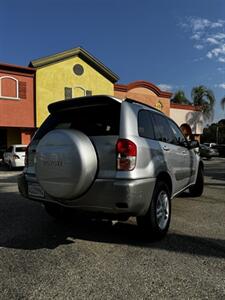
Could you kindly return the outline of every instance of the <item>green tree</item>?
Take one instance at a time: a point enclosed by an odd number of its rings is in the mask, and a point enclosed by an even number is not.
[[[171,98],[171,102],[177,104],[181,104],[190,105],[191,103],[186,97],[184,92],[183,90],[179,90],[175,92],[172,99]]]
[[[192,89],[191,95],[193,103],[196,106],[201,106],[202,108],[203,116],[205,120],[213,118],[214,112],[215,97],[213,92],[209,89],[202,85],[198,86],[197,86]]]
[[[203,131],[203,135],[201,137],[201,142],[206,142],[210,143],[214,142],[215,143],[224,144],[225,142],[225,119],[221,119],[218,123],[212,123],[212,124],[207,126]]]
[[[225,95],[221,100],[221,106],[224,111],[225,109]]]

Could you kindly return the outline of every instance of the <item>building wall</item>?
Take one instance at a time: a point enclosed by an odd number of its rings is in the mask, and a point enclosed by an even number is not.
[[[119,98],[120,99],[131,98],[138,101],[151,106],[160,110],[168,116],[170,116],[170,96],[173,94],[163,92],[158,89],[157,87],[150,83],[141,81],[139,83],[138,81],[127,85],[115,85],[115,89],[114,93],[115,97]]]
[[[171,118],[180,126],[185,123],[188,124],[191,128],[193,134],[195,135],[199,135],[203,133],[204,123],[203,115],[201,111],[197,108],[191,106],[183,105],[179,105],[171,104],[170,115]]]
[[[87,90],[92,92],[92,95],[103,94],[114,95],[114,86],[112,82],[107,79],[93,68],[77,56],[66,60],[42,67],[38,68],[36,72],[36,109],[37,127],[39,127],[48,115],[48,110],[47,108],[49,104],[56,101],[65,99],[65,87],[72,88],[72,96],[75,97],[84,96],[85,91]],[[83,66],[84,72],[81,76],[77,75],[73,72],[73,68],[75,64],[79,64]]]
[[[10,77],[19,81],[12,80],[8,80],[4,86],[2,85],[0,100],[0,126],[9,127],[34,127],[34,104],[33,81],[33,77],[28,76],[26,75],[13,72],[8,73],[0,70],[0,82],[4,80],[6,75]],[[15,97],[16,93],[15,92],[15,85],[13,85],[13,81],[18,82],[18,97]],[[12,95],[12,97],[9,96]]]
[[[17,144],[25,142],[28,144],[34,131],[35,120],[34,91],[34,79],[35,69],[6,64],[0,64],[0,148],[4,149],[5,148],[12,144]],[[27,134],[25,140],[22,133],[24,130]]]

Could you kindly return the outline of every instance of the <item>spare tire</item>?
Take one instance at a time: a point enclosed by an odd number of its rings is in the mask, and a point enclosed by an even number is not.
[[[73,199],[84,193],[90,186],[93,182],[97,171],[97,157],[95,149],[89,138],[83,133],[77,130],[67,129],[56,129],[46,134],[40,141],[36,150],[36,159],[35,168],[37,177],[40,184],[44,191],[51,196],[60,199]]]

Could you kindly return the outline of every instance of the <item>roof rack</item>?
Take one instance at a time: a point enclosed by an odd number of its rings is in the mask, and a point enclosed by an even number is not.
[[[163,114],[165,114],[163,112],[158,109],[154,107],[144,103],[130,98],[126,98],[124,101],[131,103],[134,103],[142,105],[152,109]]]

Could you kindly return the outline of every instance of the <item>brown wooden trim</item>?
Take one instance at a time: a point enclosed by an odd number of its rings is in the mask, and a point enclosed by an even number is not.
[[[134,82],[127,84],[129,85],[119,84],[115,84],[114,86],[114,90],[116,91],[127,92],[131,90],[136,88],[140,88],[140,87],[148,89],[155,93],[158,97],[166,98],[170,98],[172,97],[172,93],[168,92],[162,91],[155,85],[152,83],[145,81],[134,81]]]
[[[5,72],[12,73],[16,74],[16,73],[20,75],[25,73],[28,77],[29,75],[33,76],[33,74],[37,71],[33,68],[21,66],[10,64],[0,63],[0,71]]]
[[[20,72],[14,71],[5,70],[1,68],[1,64],[0,67],[0,72],[4,73],[5,74],[11,74],[19,76],[30,77],[34,78],[32,77],[34,77],[34,73],[32,74]]]
[[[180,104],[174,104],[174,103],[172,104],[171,102],[170,107],[170,108],[179,109],[189,110],[196,111],[200,111],[202,110],[201,106],[188,105]]]

